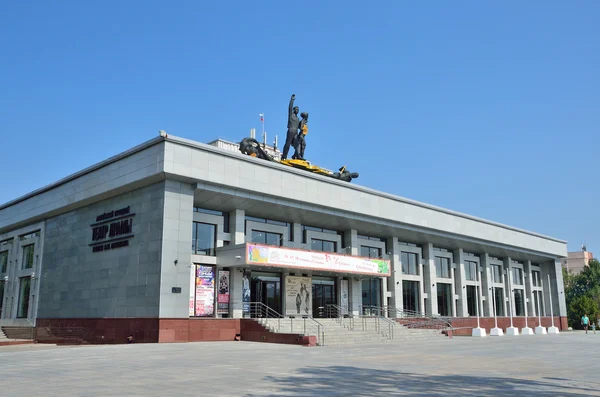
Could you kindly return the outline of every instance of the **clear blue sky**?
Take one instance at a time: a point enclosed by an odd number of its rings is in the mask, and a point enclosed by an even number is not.
[[[352,1],[229,1],[10,1],[0,4],[0,98],[2,187],[0,199],[3,203],[156,136],[158,130],[204,142],[218,137],[238,141],[253,127],[260,131],[259,113],[264,112],[269,142],[276,133],[283,140],[289,96],[295,92],[300,110],[311,113],[306,158],[331,170],[344,164],[361,175],[354,183],[567,240],[570,250],[578,250],[582,240],[600,257],[599,172],[597,154],[600,141],[600,1],[458,1],[454,2]]]

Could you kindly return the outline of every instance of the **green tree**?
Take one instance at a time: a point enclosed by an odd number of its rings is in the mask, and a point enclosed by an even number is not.
[[[580,274],[574,275],[563,268],[563,276],[565,291],[565,297],[568,310],[568,324],[574,328],[581,329],[581,317],[586,313],[591,320],[595,322],[600,311],[600,262],[596,259],[592,259]]]
[[[586,295],[575,298],[570,304],[568,313],[569,321],[574,329],[582,329],[583,327],[581,323],[581,318],[585,313],[589,317],[591,322],[595,321],[596,317],[600,311],[600,309],[597,301]]]

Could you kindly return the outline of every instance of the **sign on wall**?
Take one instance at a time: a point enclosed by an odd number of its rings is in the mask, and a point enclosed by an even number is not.
[[[229,312],[230,293],[229,288],[229,271],[221,270],[217,273],[219,274],[218,281],[217,309],[217,314],[228,314]]]
[[[348,280],[341,280],[341,286],[340,290],[341,294],[341,299],[340,306],[342,309],[342,313],[348,313],[349,301],[349,295]]]
[[[322,252],[308,251],[247,243],[246,246],[246,260],[248,264],[268,266],[279,266],[289,268],[298,268],[320,270],[335,272],[351,273],[380,276],[390,276],[390,260],[349,256]]]
[[[197,265],[196,270],[196,278],[195,311],[195,316],[214,316],[214,294],[215,290],[214,269],[212,266]]]
[[[250,270],[243,269],[242,286],[242,293],[243,311],[244,317],[250,316],[250,305],[251,295],[250,282],[251,274]]]
[[[92,229],[92,243],[88,245],[91,246],[93,252],[101,252],[123,247],[129,246],[130,239],[134,236],[133,231],[133,218],[136,214],[131,212],[129,205],[128,207],[108,212],[101,214],[96,217],[96,223],[90,225]]]
[[[286,315],[291,316],[312,316],[312,279],[308,277],[286,276],[285,281],[286,311]]]

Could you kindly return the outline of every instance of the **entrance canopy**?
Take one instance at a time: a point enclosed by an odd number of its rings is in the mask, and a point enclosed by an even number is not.
[[[387,277],[391,275],[390,261],[385,259],[370,258],[316,251],[312,251],[250,243],[246,243],[233,247],[224,247],[217,249],[217,265],[226,267],[247,266],[261,266],[291,269],[320,271],[337,273],[366,275],[370,276]]]

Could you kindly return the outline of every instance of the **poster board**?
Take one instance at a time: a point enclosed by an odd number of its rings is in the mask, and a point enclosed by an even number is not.
[[[225,270],[218,270],[218,282],[217,305],[217,314],[229,314],[230,294],[230,272]]]
[[[287,276],[285,278],[285,288],[286,310],[285,316],[312,316],[312,279],[309,277]]]
[[[215,286],[214,267],[210,266],[198,265],[196,267],[195,305],[195,316],[200,317],[213,316],[214,314]]]

